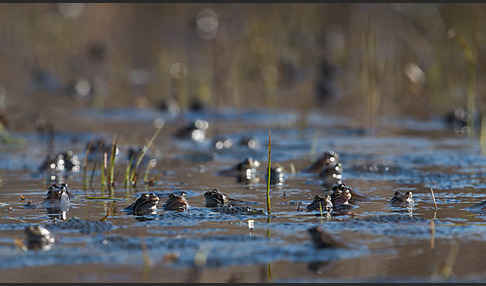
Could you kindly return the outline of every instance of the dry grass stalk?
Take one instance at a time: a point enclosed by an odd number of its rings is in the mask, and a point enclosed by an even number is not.
[[[431,187],[430,191],[431,189],[431,192],[434,204],[434,209],[437,211],[438,208],[437,205],[433,189]]]

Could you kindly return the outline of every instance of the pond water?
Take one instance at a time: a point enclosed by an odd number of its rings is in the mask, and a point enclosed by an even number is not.
[[[53,149],[56,153],[71,149],[84,164],[86,143],[94,138],[103,137],[109,142],[117,134],[120,150],[115,169],[115,186],[111,193],[101,188],[99,170],[93,173],[91,186],[85,186],[83,164],[79,172],[66,172],[64,179],[73,195],[64,222],[43,208],[24,207],[27,201],[38,203],[46,197],[49,174],[37,170],[46,156],[46,136],[34,133],[13,133],[23,144],[3,145],[0,157],[1,178],[0,207],[0,270],[1,282],[124,281],[181,282],[237,282],[434,281],[438,280],[477,281],[483,279],[486,264],[479,255],[486,246],[485,215],[473,205],[486,200],[486,175],[486,158],[481,155],[479,140],[459,135],[448,129],[439,119],[423,122],[407,119],[388,119],[380,121],[380,128],[371,134],[346,118],[324,115],[316,111],[303,114],[281,111],[223,109],[174,115],[153,110],[127,109],[103,111],[89,109],[72,114],[74,119],[92,127],[83,129],[79,122],[71,131],[55,133]],[[354,205],[353,214],[328,218],[316,212],[297,211],[298,206],[307,206],[317,194],[323,194],[322,177],[302,171],[323,153],[331,150],[338,152],[343,168],[343,182],[369,198]],[[280,163],[286,170],[285,184],[271,187],[271,216],[223,214],[205,207],[203,193],[216,187],[233,198],[252,202],[251,207],[266,210],[265,170],[269,129],[272,142],[272,164]],[[158,160],[148,177],[155,179],[152,187],[139,182],[135,188],[125,189],[123,178],[128,160],[126,154],[130,146],[142,146],[154,133],[153,120],[164,119],[166,123],[147,155]],[[24,239],[24,227],[40,223],[51,231],[57,240],[51,249],[45,251],[21,250],[17,244]],[[262,162],[257,174],[259,182],[249,184],[241,183],[235,177],[221,174],[249,156]],[[141,217],[121,211],[145,192],[153,192],[161,197],[157,214]],[[209,127],[206,139],[200,142],[174,138],[174,131],[196,119],[208,120]],[[307,230],[317,225],[350,248],[315,250]],[[253,136],[259,143],[255,150],[235,145],[228,149],[216,150],[211,141],[217,136],[225,136],[236,142],[244,136]],[[164,211],[162,205],[169,194],[185,191],[191,208],[186,212]],[[390,200],[396,190],[412,190],[415,203],[413,208],[391,206]],[[89,163],[87,176],[90,180],[94,163]],[[438,209],[434,208],[431,189],[433,189]],[[248,220],[254,220],[254,229],[249,229]],[[147,165],[145,160],[140,168],[143,172]]]

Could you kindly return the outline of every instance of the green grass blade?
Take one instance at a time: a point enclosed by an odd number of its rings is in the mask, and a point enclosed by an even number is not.
[[[268,171],[267,182],[266,203],[267,205],[267,214],[270,215],[271,215],[271,210],[270,191],[270,187],[271,163],[271,132],[269,129],[268,137],[269,135],[268,148],[267,168]]]
[[[107,165],[107,154],[105,151],[103,154],[103,159],[100,170],[101,186],[102,191],[104,192],[106,184],[106,179],[105,172]]]
[[[88,170],[88,157],[90,153],[91,146],[91,142],[89,142],[86,149],[85,156],[83,164],[83,182],[84,190],[87,190],[88,186],[88,174],[87,176]]]
[[[115,155],[117,148],[117,136],[115,136],[112,143],[112,147],[110,157],[109,170],[109,181],[110,189],[113,185],[114,187],[114,169],[115,165],[114,163],[115,159]]]
[[[125,178],[125,187],[129,187],[130,185],[130,181],[131,167],[133,160],[134,159],[130,160],[129,160],[126,167]]]
[[[98,159],[96,159],[94,163],[94,164],[90,177],[89,187],[92,188],[93,184],[93,181],[96,169],[97,169]]]

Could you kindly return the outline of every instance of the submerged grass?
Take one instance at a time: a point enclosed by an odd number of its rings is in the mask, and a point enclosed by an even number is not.
[[[133,163],[133,158],[131,158],[130,160],[129,158],[125,171],[125,180],[124,178],[125,186],[128,190],[129,189],[131,185],[130,182],[131,171],[131,167]]]

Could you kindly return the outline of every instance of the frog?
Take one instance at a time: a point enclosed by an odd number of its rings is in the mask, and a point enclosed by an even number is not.
[[[304,171],[311,173],[317,173],[322,172],[323,169],[327,167],[332,167],[336,165],[339,161],[339,154],[334,151],[326,151],[313,163]]]
[[[48,187],[48,191],[45,199],[42,204],[50,211],[55,212],[68,209],[70,205],[72,195],[71,194],[66,183],[59,184],[55,183]]]
[[[462,107],[457,107],[444,115],[443,119],[446,126],[451,129],[458,134],[464,134],[467,128],[477,127],[481,127],[481,114],[478,112],[470,112]]]
[[[250,183],[258,183],[259,179],[257,176],[257,170],[261,164],[258,160],[256,160],[251,157],[244,158],[245,159],[229,169],[224,170],[220,172],[220,175],[229,176],[236,176],[238,182],[247,184]]]
[[[167,99],[163,98],[158,104],[158,110],[159,110],[163,112],[169,113],[170,115],[174,115],[178,114],[181,110],[181,109],[178,104],[177,101],[171,98]]]
[[[217,207],[229,204],[230,202],[230,198],[225,194],[221,192],[217,189],[213,189],[210,191],[208,191],[204,193],[205,203],[206,203],[206,207]]]
[[[240,205],[249,204],[249,202],[246,202],[242,200],[239,200],[231,198],[227,195],[216,188],[213,189],[204,193],[205,203],[206,201],[206,207],[218,207],[226,205]]]
[[[189,204],[186,198],[186,194],[187,193],[183,192],[179,195],[173,194],[169,194],[169,197],[165,203],[164,202],[163,208],[166,210],[172,210],[176,211],[181,212],[187,211],[189,207]]]
[[[331,195],[328,194],[323,198],[318,195],[315,195],[313,201],[306,207],[307,211],[310,211],[321,210],[322,207],[322,211],[331,212],[333,208],[334,204],[333,205]]]
[[[248,136],[244,136],[238,141],[238,145],[244,147],[251,149],[257,149],[259,148],[259,144],[255,137]]]
[[[406,191],[408,192],[403,193],[399,191],[395,191],[394,195],[390,201],[393,207],[394,206],[401,206],[405,207],[407,206],[411,206],[414,204],[413,195],[411,191]]]
[[[322,186],[326,188],[327,189],[329,189],[337,185],[342,184],[342,167],[341,163],[337,163],[336,165],[327,167],[318,175],[323,179]]]
[[[352,197],[352,195],[349,188],[335,188],[331,194],[331,199],[333,203],[333,205],[337,207],[337,206],[350,205],[350,201]]]
[[[246,169],[246,171],[241,173],[237,175],[236,181],[239,183],[250,185],[252,184],[256,184],[260,182],[260,178],[258,177],[255,169]]]
[[[213,190],[205,192],[204,195],[206,203],[206,206],[211,208],[216,211],[223,213],[237,215],[264,215],[263,211],[249,206],[247,205],[251,203],[240,200],[233,199],[228,196],[217,189],[213,189]]]
[[[158,204],[160,199],[159,198],[156,194],[152,193],[144,193],[134,202],[124,209],[125,211],[135,215],[145,215],[152,214],[156,213],[157,207]]]
[[[348,191],[350,193],[351,197],[349,200],[349,201],[351,204],[355,204],[360,201],[365,201],[368,199],[366,195],[361,193],[357,191],[352,189],[352,187],[346,184],[342,183],[337,185],[336,185],[331,189],[332,191],[332,193],[336,193],[336,195],[339,191],[340,190],[346,192],[344,191]]]
[[[197,119],[186,126],[181,128],[175,132],[174,136],[179,139],[189,139],[198,142],[202,142],[207,139],[206,138],[206,132],[209,126],[209,125],[208,121],[199,119]]]
[[[278,164],[275,165],[277,166],[271,167],[270,172],[270,184],[273,185],[281,185],[285,183],[285,171],[284,167]]]
[[[55,242],[55,238],[54,237],[49,230],[40,225],[32,225],[28,226],[24,229],[25,237],[25,245],[27,249],[32,250],[49,250]]]
[[[237,170],[239,172],[244,172],[249,169],[258,169],[261,165],[261,163],[257,160],[256,160],[251,157],[247,157],[241,162],[236,165],[233,169]]]
[[[307,211],[320,211],[322,207],[322,211],[334,216],[348,214],[347,212],[354,207],[348,202],[351,197],[350,192],[344,192],[340,191],[342,192],[336,195],[327,194],[324,198],[318,195],[316,195],[311,203],[306,207]]]
[[[35,209],[45,207],[48,217],[52,219],[59,219],[63,220],[67,219],[67,212],[71,205],[72,194],[70,192],[66,183],[55,183],[48,187],[48,191],[45,198],[40,202],[33,202],[29,200],[23,206],[24,208]]]
[[[55,171],[80,172],[80,161],[77,155],[73,151],[69,150],[67,151],[61,152],[52,157],[48,155],[38,168],[39,172]]]

